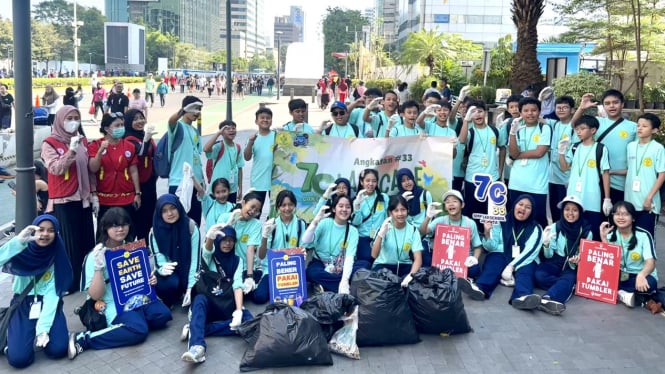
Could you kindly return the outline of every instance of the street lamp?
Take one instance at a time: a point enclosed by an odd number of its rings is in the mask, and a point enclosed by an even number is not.
[[[281,77],[280,56],[281,36],[283,32],[281,31],[277,31],[276,33],[278,38],[277,41],[277,94],[277,100],[281,99],[280,98],[280,86],[281,80],[280,75]]]
[[[72,24],[73,29],[74,27],[74,37],[73,35],[74,42],[74,76],[77,77],[79,76],[78,72],[79,68],[78,63],[78,49],[80,45],[80,40],[78,37],[78,28],[85,24],[81,21],[77,21],[77,2],[78,1],[74,0],[74,18]]]
[[[91,52],[87,53],[89,54],[89,75],[92,76],[92,70],[91,61],[91,57],[93,53]]]

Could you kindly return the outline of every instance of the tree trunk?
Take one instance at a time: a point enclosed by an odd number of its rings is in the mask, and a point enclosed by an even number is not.
[[[512,19],[517,29],[517,50],[513,62],[510,83],[513,92],[520,92],[530,85],[536,86],[541,89],[543,80],[539,61],[537,59],[537,48],[538,38],[537,29],[538,21],[544,9],[544,0],[514,0],[512,8]]]

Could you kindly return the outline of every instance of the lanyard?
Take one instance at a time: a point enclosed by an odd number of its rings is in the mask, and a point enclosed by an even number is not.
[[[520,238],[524,232],[524,230],[523,228],[517,236],[515,234],[514,228],[512,229],[512,233],[514,240],[514,244],[517,245],[517,243]]]
[[[286,248],[290,247],[290,235],[292,230],[291,229],[291,225],[294,221],[295,219],[295,215],[289,223],[285,225],[280,216],[279,221],[281,225],[281,230],[284,237],[284,241],[285,245]]]
[[[535,126],[534,126],[531,132],[528,136],[528,138],[524,141],[526,141],[526,145],[524,151],[526,151],[530,150],[530,145],[533,137],[536,130],[537,125]],[[526,131],[528,127],[525,127],[524,129],[525,137],[527,137],[527,131]]]
[[[627,246],[632,238],[632,233],[631,235],[627,241],[628,242],[624,242],[623,237],[621,233],[617,232],[617,237],[620,244],[622,248],[622,262],[621,264],[624,269],[627,269],[627,263],[629,256],[628,257],[629,250]]]
[[[641,158],[637,156],[639,152],[639,143],[637,144],[636,149],[636,176],[639,176],[640,171],[643,164],[644,157],[646,156],[648,149],[652,142],[651,140],[646,146]],[[639,163],[637,162],[638,158],[639,158]]]
[[[228,161],[229,169],[232,171],[237,169],[237,165],[238,157],[239,157],[237,148],[234,142],[231,146],[233,152],[235,152],[235,166],[234,163],[233,158],[231,154],[231,150],[226,150],[226,152],[230,152],[228,154]],[[229,148],[228,144],[226,144],[224,140],[222,140],[224,148]]]
[[[395,226],[392,230],[396,247],[396,259],[399,265],[402,250],[403,250],[405,239],[406,241],[406,224],[405,226],[402,230],[404,231],[402,235],[402,244],[400,245],[398,239],[397,241],[397,236],[396,231],[398,230]]]
[[[459,222],[460,223],[456,225],[452,220],[449,215],[448,217],[449,225],[454,226],[462,227],[464,221],[464,217],[462,216]]]
[[[597,144],[592,145],[594,146],[589,147],[589,150],[588,148],[585,158],[584,156],[584,161],[579,164],[578,165],[578,176],[582,177],[581,176],[582,172],[584,168],[587,163],[592,150],[595,148],[593,147],[597,147]],[[596,162],[600,162],[600,160],[596,160]]]
[[[486,153],[486,151],[489,141],[489,135],[487,132],[488,130],[486,126],[483,130],[486,130],[483,132],[487,135],[485,136],[485,140],[484,144],[482,140],[481,133],[480,134],[479,129],[476,128],[475,131],[478,132],[478,141],[483,150],[483,153]]]
[[[571,254],[569,251],[567,238],[566,237],[565,246],[565,250],[566,258],[569,258]],[[580,229],[578,236],[575,241],[575,243],[578,243],[579,239],[580,240],[583,230],[581,226]],[[575,252],[577,252],[576,250]]]

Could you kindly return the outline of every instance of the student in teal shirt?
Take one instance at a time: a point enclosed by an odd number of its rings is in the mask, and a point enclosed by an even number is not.
[[[208,228],[216,223],[220,215],[231,212],[235,206],[235,204],[227,200],[230,195],[230,183],[224,178],[217,178],[211,185],[212,194],[206,194],[200,185],[194,185],[197,189],[199,199],[202,203],[203,213],[205,220],[205,225],[202,224],[204,232],[207,232]]]
[[[637,214],[635,220],[635,225],[644,229],[654,236],[656,221],[660,213],[661,205],[660,189],[665,179],[665,150],[662,145],[653,139],[653,135],[658,131],[661,123],[659,117],[652,113],[645,113],[639,117],[637,131],[638,141],[629,143],[627,151],[628,165],[625,186],[625,201],[631,202],[637,209]]]
[[[418,185],[412,172],[408,168],[403,168],[397,171],[397,180],[398,194],[406,199],[408,206],[408,215],[407,219],[410,223],[419,228],[426,216],[427,209],[433,202],[431,193]],[[422,240],[423,250],[423,266],[428,267],[431,265],[431,249],[427,240]]]
[[[422,267],[422,246],[420,234],[417,227],[407,221],[408,213],[408,204],[405,198],[399,195],[395,195],[390,198],[388,205],[388,211],[389,217],[384,220],[373,243],[372,250],[372,256],[375,260],[372,269],[374,271],[385,268],[402,278],[402,287],[407,287],[414,275]]]
[[[603,222],[600,227],[601,238],[603,242],[613,244],[620,245],[622,249],[621,256],[621,269],[619,283],[618,299],[628,307],[634,307],[637,293],[647,297],[656,292],[658,279],[656,264],[656,253],[653,238],[650,233],[636,226],[634,222],[637,213],[635,207],[629,202],[622,201],[615,204],[612,209],[611,216],[612,223]]]
[[[350,139],[359,137],[360,135],[359,129],[354,125],[348,124],[348,113],[346,105],[339,101],[337,101],[332,104],[331,109],[332,122],[325,122],[321,129],[320,134],[336,137]]]
[[[68,259],[64,244],[59,233],[59,222],[54,216],[46,214],[34,219],[32,223],[0,248],[0,264],[3,272],[14,275],[11,305],[16,302],[18,297],[27,287],[32,289],[12,313],[7,332],[7,347],[5,353],[8,363],[15,368],[26,368],[34,362],[35,348],[44,350],[47,357],[54,359],[62,358],[67,354],[68,334],[67,322],[63,309],[62,297],[67,293],[73,280],[72,269]],[[33,307],[37,308],[37,318],[32,318],[31,311]]]
[[[259,132],[249,137],[247,144],[243,152],[245,161],[253,160],[250,177],[250,185],[258,195],[261,206],[258,212],[260,216],[271,187],[272,181],[273,153],[275,148],[276,133],[270,129],[273,115],[269,108],[259,108],[255,114],[255,122],[259,129]]]
[[[368,268],[370,264],[365,261],[356,260],[356,254],[358,243],[358,230],[348,222],[353,211],[351,200],[348,196],[336,195],[332,199],[331,208],[325,206],[319,211],[305,233],[302,244],[311,245],[314,249],[311,262],[307,268],[307,280],[316,284],[319,290],[348,294],[350,290],[350,277],[360,268]]]
[[[326,190],[317,203],[312,214],[316,215],[324,205],[332,206],[332,199],[335,195],[340,196],[349,196],[351,199],[351,185],[349,180],[345,178],[337,178],[334,183],[329,185]]]
[[[305,122],[305,116],[307,112],[307,104],[304,100],[300,99],[291,99],[288,104],[289,112],[293,119],[287,123],[283,127],[283,131],[289,131],[303,133],[313,134],[314,132],[313,128],[309,124]]]
[[[402,120],[398,112],[399,102],[399,98],[396,92],[389,90],[383,94],[383,97],[380,95],[374,99],[367,105],[363,114],[363,121],[371,124],[372,132],[372,136],[365,135],[368,137],[381,137],[385,136],[386,129],[390,122],[390,118],[394,118],[393,121],[402,123]],[[371,93],[376,94],[372,89],[368,89],[365,94],[368,95]]]
[[[563,171],[559,165],[558,144],[560,140],[569,140],[571,145],[580,142],[573,127],[572,116],[575,103],[573,98],[569,96],[561,96],[555,100],[555,110],[558,120],[547,119],[547,123],[552,128],[552,141],[550,149],[549,188],[549,207],[553,222],[557,221],[561,218],[559,210],[556,205],[568,195],[566,189],[570,176],[570,171]]]
[[[229,183],[230,194],[228,197],[229,201],[236,203],[238,196],[242,196],[242,186],[243,174],[242,169],[245,164],[240,145],[234,142],[236,135],[236,123],[226,119],[219,124],[219,131],[214,135],[210,139],[205,145],[203,149],[208,160],[212,160],[213,164],[212,173],[210,177],[210,183],[220,178],[226,179]],[[216,140],[221,136],[221,141]]]
[[[353,207],[354,213],[350,222],[358,229],[359,234],[359,238],[357,254],[357,259],[365,261],[371,264],[374,260],[371,254],[372,248],[372,241],[381,225],[387,216],[386,207],[389,199],[385,193],[380,192],[377,188],[379,173],[374,169],[364,169],[360,174],[358,184],[358,191],[353,202]]]
[[[395,125],[395,121],[390,121],[385,133],[385,137],[411,136],[420,135],[423,131],[420,127],[416,125],[416,120],[418,116],[419,106],[417,102],[411,100],[402,104],[403,116],[403,123]]]
[[[540,119],[541,102],[529,96],[519,101],[520,119],[513,120],[510,131],[509,142],[509,154],[513,161],[509,186],[509,201],[513,201],[516,197],[525,193],[531,195],[535,201],[534,212],[536,221],[543,227],[547,226],[547,202],[549,171],[549,152],[552,134],[551,128]]]

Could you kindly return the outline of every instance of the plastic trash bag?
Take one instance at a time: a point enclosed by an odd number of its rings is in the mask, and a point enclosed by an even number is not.
[[[413,276],[413,280],[408,286],[408,300],[418,332],[428,334],[462,334],[472,331],[465,311],[461,293],[458,288],[456,276],[451,269],[440,270],[436,267],[430,267],[421,269]]]
[[[311,314],[319,323],[328,341],[332,338],[333,334],[339,329],[344,326],[344,322],[340,320],[354,312],[357,303],[352,295],[345,294],[339,294],[331,292],[324,292],[323,294],[317,295],[309,298],[300,305],[300,308]]]
[[[358,326],[358,307],[355,307],[355,310],[351,316],[344,318],[345,322],[343,327],[335,332],[328,345],[331,352],[337,354],[358,360],[360,359],[360,354],[358,346],[356,342],[356,338]]]
[[[191,208],[191,202],[193,191],[193,183],[192,178],[193,172],[190,165],[187,163],[183,163],[183,176],[180,183],[177,188],[175,194],[179,199],[184,208],[185,212],[189,212]]]
[[[333,365],[332,357],[327,345],[327,341],[319,324],[314,317],[299,308],[280,303],[267,306],[265,311],[251,320],[244,323],[238,328],[238,332],[250,346],[246,351],[240,363],[240,371],[244,372],[268,368],[313,365]]]
[[[358,319],[357,343],[359,347],[372,346],[406,344],[412,344],[420,341],[411,312],[409,308],[406,295],[401,286],[400,278],[388,270],[370,271],[361,269],[354,274],[351,284],[351,293],[359,304]]]

